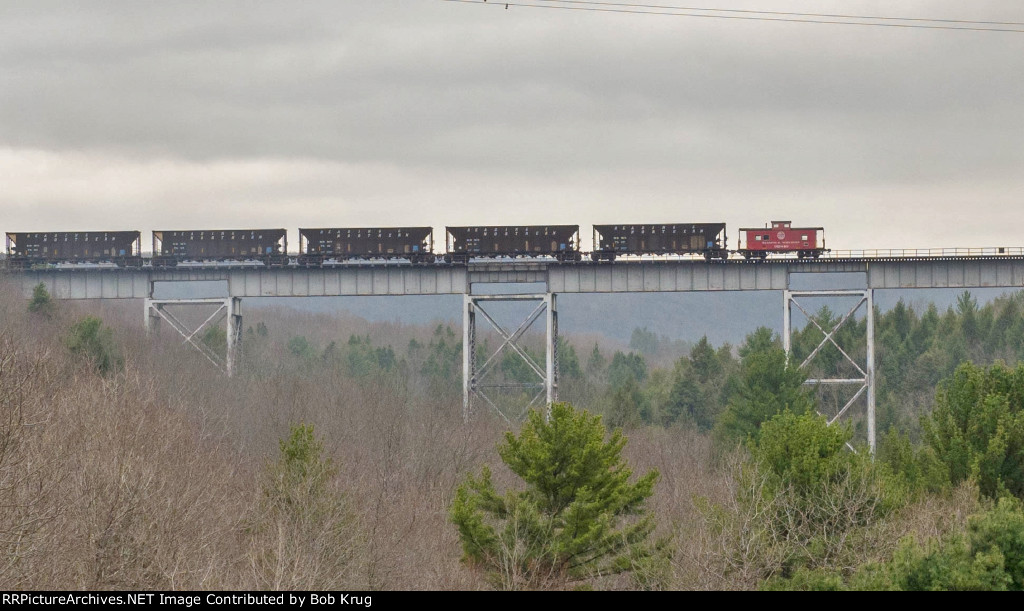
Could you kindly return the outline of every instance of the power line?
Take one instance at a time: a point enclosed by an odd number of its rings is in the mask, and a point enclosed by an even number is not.
[[[921,23],[902,23],[861,21],[830,19],[802,19],[791,17],[778,17],[732,14],[709,14],[682,12],[688,10],[703,10],[698,9],[660,10],[643,10],[644,5],[632,5],[621,3],[608,3],[604,6],[569,6],[550,4],[531,4],[513,1],[463,0],[441,0],[447,2],[484,5],[500,7],[514,7],[577,11],[652,15],[665,16],[774,22],[840,25],[913,29],[954,30],[985,32],[999,32],[1024,33],[1024,29],[971,26],[937,25],[928,25]],[[850,19],[884,19],[902,21],[922,21],[936,23],[990,23],[983,22],[932,20],[916,18],[888,18],[854,17]],[[641,7],[637,9],[619,8],[612,8],[612,4]],[[1017,22],[989,22],[995,24],[1005,24],[1017,25]],[[567,0],[534,0],[538,2],[550,1],[563,2]]]
[[[901,17],[815,13],[789,12],[744,9],[712,8],[666,5],[658,5],[590,0],[532,0],[538,2],[577,5],[587,5],[640,8],[647,9],[660,9],[676,11],[699,11],[717,13],[728,13],[825,18],[920,22],[984,25],[1024,26],[1024,22],[1006,21],[984,21],[953,19]]]

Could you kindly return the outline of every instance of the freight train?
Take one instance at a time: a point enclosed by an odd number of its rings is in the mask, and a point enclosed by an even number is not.
[[[435,254],[432,227],[358,228],[299,228],[299,254],[289,254],[286,229],[204,230],[156,230],[152,231],[152,254],[147,262],[154,267],[167,267],[179,264],[241,262],[273,266],[317,267],[357,260],[403,259],[413,264],[449,263],[462,265],[475,258],[546,258],[561,262],[582,261],[578,225],[550,225],[542,226],[476,226],[446,227],[445,253]],[[741,228],[739,249],[731,251],[727,248],[726,223],[693,223],[593,225],[592,262],[611,262],[620,257],[653,256],[697,256],[709,260],[727,260],[732,253],[755,261],[775,254],[817,259],[825,251],[823,227],[793,227],[790,221],[775,221],[763,228]],[[140,231],[112,231],[108,232],[68,232],[6,233],[7,266],[17,268],[63,263],[112,264],[122,267],[144,266]]]

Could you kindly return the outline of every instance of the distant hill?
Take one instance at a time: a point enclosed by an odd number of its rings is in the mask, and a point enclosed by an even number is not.
[[[741,342],[748,333],[760,325],[782,331],[782,294],[777,291],[754,292],[558,295],[559,327],[563,333],[596,333],[627,344],[634,328],[643,327],[660,336],[692,342],[706,334],[713,344]],[[371,321],[397,321],[409,324],[424,324],[439,320],[461,325],[461,296],[409,296],[396,297],[249,298],[245,302],[247,307],[284,306],[311,312],[345,311]],[[879,290],[875,293],[876,304],[884,311],[895,305],[900,298],[916,309],[922,309],[932,302],[942,311],[953,304],[961,289],[918,289],[905,291]],[[833,310],[846,310],[850,301],[819,299],[806,300],[806,306],[815,310],[827,303]],[[1005,289],[977,289],[971,291],[981,305],[1009,291]],[[509,308],[493,307],[504,316],[499,322],[515,325],[517,316]],[[530,312],[521,304],[521,319]],[[795,323],[802,326],[800,316],[794,316]]]

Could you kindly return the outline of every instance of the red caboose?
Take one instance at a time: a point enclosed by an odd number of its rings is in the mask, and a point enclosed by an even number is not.
[[[739,252],[747,259],[756,258],[765,259],[770,253],[796,253],[799,258],[816,258],[826,251],[824,244],[824,231],[823,227],[793,228],[790,221],[771,221],[770,227],[760,228],[740,228]]]

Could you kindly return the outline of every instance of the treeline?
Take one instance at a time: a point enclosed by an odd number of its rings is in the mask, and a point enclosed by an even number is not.
[[[722,430],[726,436],[741,437],[750,431],[749,416],[728,408],[746,402],[748,411],[772,412],[773,407],[757,405],[760,389],[783,384],[791,390],[800,374],[774,379],[782,339],[765,327],[753,331],[740,346],[710,344],[705,336],[690,347],[637,328],[630,343],[631,350],[604,351],[600,345],[579,346],[569,338],[559,339],[559,397],[605,415],[609,424],[627,429],[644,425],[693,427],[701,431]],[[884,432],[894,428],[907,432],[915,441],[920,437],[919,417],[932,407],[937,382],[950,376],[961,361],[988,364],[998,361],[1015,362],[1024,357],[1024,295],[1006,295],[980,307],[967,291],[959,296],[956,305],[940,312],[933,304],[919,311],[901,301],[888,311],[875,311],[877,430]],[[450,325],[438,325],[428,337],[409,339],[405,345],[379,345],[371,336],[355,334],[347,338],[270,337],[265,323],[248,329],[243,344],[246,364],[254,376],[283,367],[331,367],[357,378],[390,377],[395,382],[456,398],[461,392],[462,360],[461,334]],[[511,386],[535,383],[540,378],[518,354],[507,348],[487,369],[487,381]],[[860,377],[834,344],[828,342],[800,372],[810,378]],[[862,367],[865,360],[866,321],[863,316],[848,321],[832,336],[841,349]],[[791,362],[799,364],[817,347],[824,334],[810,323],[793,331]],[[824,389],[817,397],[824,413],[836,413],[850,396],[849,389]],[[538,339],[525,338],[523,349],[543,370],[544,350]],[[821,327],[830,331],[841,315],[824,306],[813,314]],[[478,369],[497,346],[498,338],[484,336],[476,352]],[[651,356],[662,362],[666,354],[686,350],[670,368],[650,364]],[[222,350],[223,337],[217,330],[207,333],[210,345]],[[526,391],[507,400],[510,405],[522,401]],[[859,436],[864,434],[863,422],[857,422]]]

